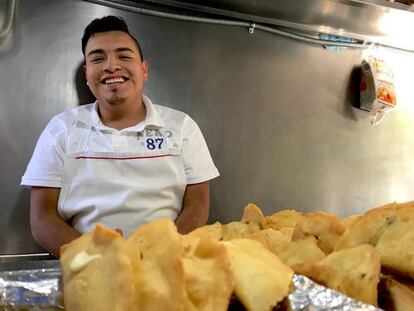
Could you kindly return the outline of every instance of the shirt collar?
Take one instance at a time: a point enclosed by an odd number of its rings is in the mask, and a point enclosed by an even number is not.
[[[158,127],[158,128],[162,127],[166,126],[165,125],[162,119],[154,105],[152,103],[150,99],[144,95],[143,96],[143,102],[146,108],[146,117],[144,121],[144,123],[145,127],[150,126]]]
[[[154,106],[151,101],[147,96],[143,95],[142,99],[146,109],[146,116],[144,120],[136,125],[122,130],[125,131],[141,131],[147,127],[152,127],[159,128],[164,127],[164,123],[156,108]],[[79,114],[77,119],[82,122],[92,127],[99,129],[111,129],[104,125],[100,120],[98,112],[98,105],[96,100],[91,107],[91,110],[87,109],[81,110]]]

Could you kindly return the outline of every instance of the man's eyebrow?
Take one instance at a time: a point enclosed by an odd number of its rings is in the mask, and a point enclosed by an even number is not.
[[[135,53],[131,48],[125,47],[120,47],[116,49],[116,52],[130,52]]]
[[[115,50],[117,52],[129,52],[136,53],[131,48],[125,47],[120,47]],[[95,49],[91,51],[86,55],[89,56],[96,54],[103,54],[106,52],[102,49]]]
[[[94,49],[96,50],[91,50],[93,51],[88,52],[87,56],[90,56],[94,54],[104,54],[104,50],[102,49]]]

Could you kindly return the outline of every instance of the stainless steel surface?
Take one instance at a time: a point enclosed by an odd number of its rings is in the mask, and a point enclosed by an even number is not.
[[[6,45],[0,45],[0,160],[2,171],[0,177],[2,212],[0,223],[0,254],[9,254],[42,252],[31,237],[29,223],[29,192],[19,184],[40,132],[54,114],[90,100],[82,75],[80,41],[84,27],[94,18],[110,14],[123,16],[140,42],[150,65],[150,74],[145,93],[156,103],[183,110],[191,115],[201,127],[221,176],[212,182],[212,207],[210,221],[219,220],[226,222],[241,218],[243,204],[254,201],[268,214],[280,209],[295,208],[303,211],[324,210],[344,216],[395,200],[400,201],[414,199],[413,185],[414,181],[414,124],[413,89],[406,89],[400,106],[388,115],[378,127],[371,127],[367,114],[352,107],[358,91],[357,67],[361,60],[361,50],[331,52],[317,46],[258,32],[251,35],[246,29],[182,22],[134,14],[81,1],[67,0],[32,0],[19,2],[15,25]],[[0,25],[5,8],[6,0],[0,0]],[[413,70],[408,72],[406,81],[413,81]],[[404,67],[413,68],[411,57]]]
[[[289,27],[301,30],[331,33],[379,43],[414,51],[414,8],[403,4],[393,3],[383,0],[263,0],[259,1],[233,0],[152,0],[146,1],[134,0],[138,3],[149,2],[194,10],[263,23]]]
[[[58,260],[27,260],[23,261],[5,262],[0,262],[0,272],[9,271],[28,270],[32,270],[37,269],[35,270],[46,269],[60,269],[60,264]]]
[[[225,26],[241,27],[249,30],[252,35],[256,31],[262,31],[284,37],[314,44],[322,45],[326,44],[331,45],[333,40],[322,40],[319,36],[333,36],[329,34],[323,34],[319,35],[315,33],[311,34],[307,33],[305,34],[295,31],[262,25],[255,22],[239,20],[210,17],[202,17],[195,15],[193,11],[189,16],[184,12],[177,13],[161,11],[159,8],[153,9],[144,8],[130,4],[120,3],[119,1],[107,0],[87,0],[88,2],[109,7],[115,9],[119,9],[139,14],[171,19],[180,21],[207,24],[211,24]],[[335,40],[335,45],[345,47],[362,48],[364,49],[373,44],[375,42],[357,40],[348,38],[342,38],[348,42],[343,42],[344,40]]]
[[[26,262],[41,261],[45,261],[55,259],[57,258],[52,255],[48,253],[25,253],[23,254],[22,254],[0,255],[0,271],[2,266],[3,265],[14,264],[18,264]]]

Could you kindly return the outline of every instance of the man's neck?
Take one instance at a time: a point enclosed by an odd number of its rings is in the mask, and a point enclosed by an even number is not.
[[[98,111],[101,122],[105,125],[112,128],[119,130],[133,126],[134,126],[144,120],[146,116],[146,109],[142,99],[132,103],[123,103],[118,105],[102,104],[98,103]]]

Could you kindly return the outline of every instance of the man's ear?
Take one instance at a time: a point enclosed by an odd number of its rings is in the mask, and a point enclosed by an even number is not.
[[[148,77],[148,62],[145,60],[143,60],[141,66],[142,66],[144,81],[147,81]]]
[[[87,68],[85,63],[84,61],[83,69],[84,73],[84,77],[86,81],[86,84],[89,85],[87,79],[86,75],[87,71]]]

